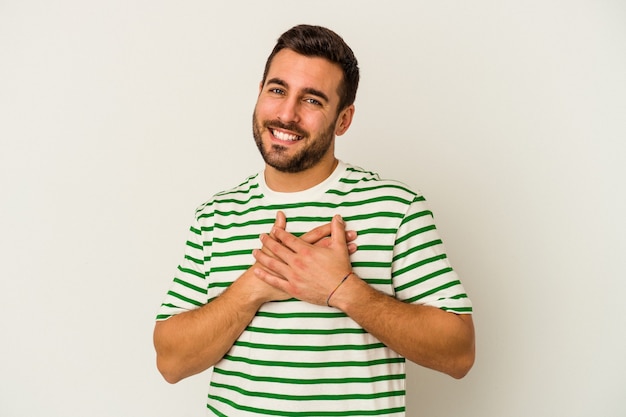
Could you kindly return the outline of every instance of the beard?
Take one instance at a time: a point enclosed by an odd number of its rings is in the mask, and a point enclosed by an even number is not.
[[[330,124],[326,130],[322,131],[319,135],[312,137],[308,132],[304,131],[293,123],[285,124],[277,120],[260,122],[257,118],[255,109],[253,116],[253,136],[258,149],[266,164],[281,172],[290,173],[296,173],[304,171],[316,165],[329,151],[333,143],[334,137],[334,126],[336,121]],[[300,136],[302,141],[308,141],[309,143],[292,156],[288,156],[289,148],[278,144],[271,144],[269,150],[264,147],[262,139],[262,132],[271,130],[269,126],[285,129],[293,132]]]

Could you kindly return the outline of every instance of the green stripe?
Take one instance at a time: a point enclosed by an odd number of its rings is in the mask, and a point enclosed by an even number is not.
[[[233,344],[239,346],[257,349],[287,351],[312,351],[317,352],[334,351],[357,350],[367,350],[384,348],[386,346],[381,343],[377,343],[362,345],[347,344],[343,345],[315,346],[276,345],[274,344],[262,344],[249,342],[240,341]]]
[[[442,310],[451,312],[456,313],[471,313],[472,311],[472,307],[441,307]]]
[[[372,178],[364,178],[362,179],[366,181],[371,180],[379,180],[379,176],[378,174],[371,171],[365,170],[363,168],[355,166],[347,166],[346,169],[347,171],[357,173],[368,175]]]
[[[399,276],[407,272],[418,268],[429,263],[435,262],[439,260],[447,259],[447,254],[441,254],[434,257],[428,258],[410,265],[404,268],[400,269],[396,271],[392,274],[394,277]],[[421,280],[417,280],[413,283],[422,282],[433,277],[427,275],[428,278]],[[439,275],[441,273],[437,273],[433,276]],[[443,271],[448,272],[445,268]],[[452,270],[451,267],[447,269]]]
[[[377,410],[336,411],[304,411],[294,412],[262,409],[251,407],[243,406],[227,399],[209,394],[208,398],[227,404],[232,407],[239,410],[251,412],[258,414],[277,416],[294,417],[337,417],[360,416],[365,416],[388,415],[394,413],[400,413],[405,411],[405,407],[400,407]],[[218,411],[207,403],[207,408],[220,417],[228,417]]]
[[[406,284],[400,286],[395,290],[398,292],[415,285],[421,283],[438,276],[453,271],[452,267],[448,267],[434,272],[426,275],[416,280],[410,282]],[[404,272],[410,268],[406,268],[401,271],[398,271],[392,275],[395,276],[400,275]],[[453,281],[458,282],[459,281]]]
[[[233,256],[244,255],[248,255],[252,254],[253,249],[247,249],[243,250],[238,250],[223,252],[215,252],[211,255],[216,258],[223,257]]]
[[[344,221],[366,220],[370,220],[376,218],[401,218],[402,214],[391,212],[384,212],[375,212],[343,217]],[[287,223],[296,221],[307,222],[319,222],[328,223],[332,221],[332,216],[296,216],[287,218]]]
[[[205,278],[204,274],[188,268],[183,268],[181,265],[180,267],[179,265],[178,270],[184,273],[187,273],[204,279]]]
[[[174,278],[174,280],[173,281],[184,286],[197,292],[206,295],[208,291],[204,288],[193,285],[179,278]]]
[[[258,173],[246,177],[246,179],[231,190],[223,191],[217,194],[218,196],[225,195],[232,193],[243,192],[248,192],[248,191],[259,187],[258,183],[252,181],[258,177]],[[245,190],[241,188],[247,187]]]
[[[257,382],[265,382],[302,385],[333,384],[338,384],[359,383],[370,384],[375,382],[397,380],[402,380],[406,379],[406,374],[395,374],[366,377],[353,377],[331,378],[301,379],[303,378],[285,378],[266,376],[259,376],[251,375],[241,372],[225,370],[216,367],[213,371],[215,373],[224,375],[237,377]]]
[[[431,230],[435,230],[436,228],[434,224],[433,224],[413,231],[397,239],[395,243],[398,244],[412,237]]]
[[[212,382],[210,385],[212,387],[226,389],[237,392],[248,397],[267,398],[291,401],[335,401],[346,400],[365,399],[384,398],[397,396],[401,396],[405,394],[405,390],[391,391],[386,391],[369,394],[361,394],[357,393],[351,394],[329,394],[307,395],[289,395],[277,393],[255,392],[243,389],[233,385]]]
[[[368,261],[358,262],[354,261],[356,262],[352,262],[352,266],[355,267],[362,267],[381,268],[390,268],[391,266],[391,262],[378,262]]]
[[[177,293],[169,290],[167,294],[183,301],[199,307],[203,305],[203,304],[199,302],[189,298]]]
[[[452,287],[460,284],[460,281],[456,280],[457,281],[452,281],[426,292],[411,298],[407,299],[406,302],[411,303],[433,294],[439,291]]]
[[[441,239],[437,239],[423,244],[412,247],[408,250],[393,257],[393,261],[396,261],[413,253],[429,247],[435,246],[443,243]]]
[[[220,412],[209,404],[207,402],[207,408],[215,415],[219,417],[228,417],[228,416]],[[213,396],[213,398],[218,399],[218,397]],[[222,400],[223,402],[227,402],[228,401]],[[211,398],[211,396],[208,397]]]
[[[184,258],[194,263],[199,264],[203,264],[204,262],[204,260],[197,259],[192,257],[189,255],[185,255]]]
[[[350,216],[345,216],[344,219],[345,221],[368,220],[378,218],[402,218],[403,215],[401,213],[387,212],[375,212],[371,213],[368,213]]]
[[[233,216],[240,217],[252,213],[262,211],[275,212],[278,210],[286,210],[294,208],[330,208],[335,209],[341,207],[352,207],[366,205],[371,203],[386,202],[398,202],[404,205],[409,205],[411,201],[403,198],[391,195],[385,195],[363,200],[353,201],[344,201],[337,203],[310,201],[303,203],[282,204],[268,205],[258,205],[252,206],[240,211],[235,210],[223,211],[215,209],[208,213],[204,213],[198,216],[198,219],[216,216],[228,217]],[[232,201],[232,203],[240,204],[244,205],[246,202]],[[274,222],[275,218],[270,218],[271,222]],[[330,221],[331,217],[325,217]]]
[[[244,271],[250,268],[251,265],[235,265],[233,266],[215,267],[210,270],[211,273],[221,272],[238,271]]]
[[[273,218],[267,218],[269,219],[252,220],[245,222],[241,223],[221,224],[216,224],[215,227],[216,229],[227,230],[233,228],[246,227],[252,225],[260,225],[273,224],[276,220]]]
[[[215,243],[224,243],[237,241],[244,240],[258,240],[260,235],[256,234],[248,234],[246,235],[238,235],[227,237],[228,238],[215,237],[214,240]]]
[[[226,355],[222,358],[234,362],[240,362],[260,366],[299,368],[323,368],[346,367],[366,367],[384,364],[404,363],[405,359],[401,357],[384,358],[370,361],[346,361],[324,362],[299,362],[277,361],[259,360],[243,357]]]
[[[394,228],[368,228],[370,229],[366,229],[359,231],[358,230],[358,235],[375,234],[395,234],[398,230]]]
[[[429,210],[425,210],[417,213],[414,213],[404,218],[401,224],[403,225],[408,223],[413,220],[417,219],[424,216],[428,216],[433,217],[433,213]]]
[[[198,250],[202,250],[203,248],[202,246],[190,241],[187,241],[186,244],[188,246]]]
[[[327,312],[329,313],[321,312],[305,312],[283,313],[276,313],[263,311],[259,311],[256,315],[260,317],[281,318],[329,318],[346,317],[347,315],[342,312]]]
[[[242,205],[247,204],[255,200],[262,199],[264,195],[260,194],[253,194],[246,200],[241,200],[230,197],[231,198],[216,198],[214,203],[225,204],[229,204],[231,203],[236,204],[240,204]],[[258,186],[257,184],[252,188],[245,192],[239,192],[237,193],[249,194],[249,191],[255,190]],[[221,197],[221,194],[216,195]],[[229,194],[223,194],[224,196]]]
[[[387,285],[391,284],[391,279],[389,278],[382,278],[374,279],[368,278],[363,280],[370,285]]]
[[[296,216],[292,217],[289,217],[286,219],[287,223],[296,222],[313,222],[326,223],[330,223],[332,219],[332,216]]]
[[[288,334],[311,335],[321,335],[344,334],[363,334],[367,332],[361,328],[350,328],[328,329],[276,329],[256,327],[252,326],[248,326],[246,330],[257,333],[274,334]]]
[[[208,287],[209,289],[214,288],[227,288],[233,283],[231,282],[210,282]]]
[[[359,251],[391,251],[393,250],[393,246],[391,245],[359,245],[358,248]]]
[[[344,191],[333,189],[327,191],[328,194],[332,194],[340,196],[348,195],[354,192],[366,192],[376,190],[383,190],[396,189],[401,190],[411,195],[411,196],[415,196],[415,193],[407,188],[397,184],[381,184],[368,187],[354,188]],[[368,181],[366,180],[351,180],[343,179],[339,181],[343,183],[348,183],[355,184],[361,182]],[[408,200],[404,200],[408,202],[407,204],[411,202]]]

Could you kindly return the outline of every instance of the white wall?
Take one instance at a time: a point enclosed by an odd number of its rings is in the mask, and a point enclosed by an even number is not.
[[[170,387],[155,370],[151,335],[154,317],[182,251],[184,238],[194,208],[215,192],[233,184],[262,167],[250,134],[251,114],[264,61],[278,35],[296,23],[322,24],[337,30],[353,47],[363,69],[355,122],[338,146],[339,157],[422,189],[430,201],[451,256],[475,304],[478,345],[477,365],[461,382],[412,365],[409,369],[409,415],[434,417],[621,416],[626,414],[622,376],[626,370],[626,323],[622,314],[626,277],[625,163],[626,103],[626,4],[610,0],[382,2],[364,1],[266,2],[232,2],[139,0],[77,1],[0,1],[0,298],[4,313],[0,322],[0,411],[2,417],[204,416],[207,373]]]

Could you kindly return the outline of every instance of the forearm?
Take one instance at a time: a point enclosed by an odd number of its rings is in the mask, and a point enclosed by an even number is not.
[[[252,270],[263,268],[255,264],[233,283],[222,295],[202,307],[195,310],[179,314],[164,321],[157,322],[154,333],[154,342],[157,353],[157,366],[166,380],[173,383],[192,375],[201,372],[217,363],[229,350],[254,317],[259,308],[266,302],[271,301],[289,299],[290,295],[258,279]],[[302,236],[303,241],[322,247],[327,246],[331,225],[327,224],[315,228]],[[355,231],[345,231],[346,251],[351,252],[356,251],[356,246],[350,242],[356,238]],[[283,212],[278,212],[273,230],[284,230],[286,223],[286,218]],[[263,252],[269,257],[275,257],[272,252],[263,247]]]
[[[352,275],[333,295],[331,304],[342,310],[369,332],[390,348],[411,361],[425,367],[443,372],[455,378],[462,378],[473,365],[475,352],[474,345],[474,330],[471,315],[458,315],[433,307],[404,303],[377,291],[359,278]]]
[[[228,351],[253,318],[262,303],[253,296],[247,289],[244,280],[237,280],[221,295],[211,302],[198,309],[176,315],[164,321],[157,322],[154,331],[154,343],[157,354],[157,367],[165,379],[170,383],[174,383],[205,370],[217,363]]]

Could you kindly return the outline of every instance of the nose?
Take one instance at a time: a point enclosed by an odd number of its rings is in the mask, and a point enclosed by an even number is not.
[[[281,102],[277,110],[277,117],[281,122],[286,123],[297,123],[300,117],[299,114],[299,103],[296,97],[285,97]]]

